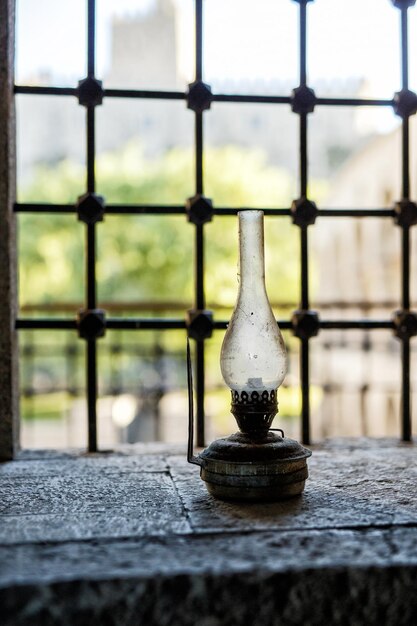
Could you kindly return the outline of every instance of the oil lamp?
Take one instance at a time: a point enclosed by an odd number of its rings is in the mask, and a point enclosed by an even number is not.
[[[308,472],[306,459],[312,454],[297,442],[285,437],[282,429],[271,429],[272,422],[278,411],[277,391],[284,379],[287,368],[287,356],[284,342],[270,305],[265,287],[263,211],[247,210],[239,212],[239,290],[236,304],[222,345],[220,363],[223,377],[231,392],[231,411],[237,422],[240,431],[228,437],[217,440],[197,456],[193,456],[193,390],[190,351],[188,347],[189,426],[188,461],[201,466],[200,474],[211,494],[216,497],[229,500],[277,500],[298,495],[303,491]]]

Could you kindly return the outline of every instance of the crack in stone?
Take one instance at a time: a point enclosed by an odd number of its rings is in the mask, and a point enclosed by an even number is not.
[[[172,471],[172,467],[169,462],[167,457],[165,460],[168,470],[168,474],[171,479],[175,492],[177,495],[183,510],[184,517],[190,528],[190,530],[195,532],[197,530],[194,526],[192,522],[190,509],[187,506],[183,498],[179,489],[174,475]],[[183,533],[178,533],[177,535]]]

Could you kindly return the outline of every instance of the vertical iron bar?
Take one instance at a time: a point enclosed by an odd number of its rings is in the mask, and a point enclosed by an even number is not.
[[[402,421],[402,439],[405,441],[411,441],[411,395],[410,372],[410,339],[405,337],[402,341],[402,391],[401,395]],[[410,307],[410,228],[404,225],[402,228],[402,309],[407,311]]]
[[[302,441],[306,444],[310,444],[310,408],[309,387],[310,383],[309,376],[309,338],[300,340],[300,370],[302,405]],[[308,124],[307,113],[299,113],[299,144],[300,166],[300,196],[307,197],[308,185],[308,141],[307,130]],[[301,280],[301,309],[309,310],[309,282],[308,245],[308,226],[300,226]],[[306,2],[300,2],[299,25],[299,55],[300,85],[307,85],[307,23]]]
[[[310,417],[309,380],[309,339],[302,339],[300,349],[301,380],[302,402],[302,441],[306,444],[310,444]]]
[[[196,0],[195,23],[196,54],[196,81],[201,81],[202,79],[203,37],[203,17],[202,0]]]
[[[204,408],[205,386],[205,345],[204,341],[196,341],[196,399],[197,421],[196,438],[197,442],[197,446],[202,447],[205,445],[205,413]]]
[[[196,308],[201,310],[205,308],[204,274],[204,234],[202,225],[196,225],[196,238],[195,242],[196,248],[196,271],[195,275],[196,287]]]
[[[86,120],[87,140],[87,190],[90,194],[95,192],[95,106],[88,106],[86,114],[87,116]]]
[[[408,12],[407,14],[408,9],[406,7],[401,9],[401,59],[402,89],[408,89]]]
[[[195,113],[195,185],[197,194],[203,194],[203,125],[203,113]]]
[[[403,339],[402,344],[402,392],[401,396],[402,410],[402,439],[405,441],[411,441],[412,436],[411,419],[411,399],[410,370],[410,339]]]
[[[405,310],[410,308],[410,236],[410,229],[406,226],[402,226],[402,256],[401,260],[402,272],[402,291],[401,295],[402,303],[402,308]]]
[[[405,337],[402,341],[402,389],[401,393],[402,437],[403,441],[410,441],[412,432],[411,421],[411,392],[410,369],[410,339]],[[410,228],[406,225],[402,225],[402,258],[401,267],[402,281],[401,304],[403,310],[409,310],[410,304]],[[409,116],[404,116],[402,120],[402,200],[408,200],[410,192],[410,167],[409,156],[410,152],[409,129]],[[407,7],[401,9],[401,78],[403,91],[408,89],[408,18]]]
[[[95,265],[96,238],[94,225],[88,224],[86,228],[87,240],[87,264],[86,287],[86,292],[87,308],[92,309],[96,308],[96,288]]]
[[[67,392],[72,396],[77,396],[77,378],[76,374],[77,370],[77,352],[73,343],[72,336],[68,335],[67,343],[65,348],[66,368]]]
[[[301,245],[301,309],[305,310],[309,309],[309,291],[308,268],[308,227],[304,226],[300,227]]]
[[[88,28],[87,37],[87,72],[89,77],[94,77],[95,69],[95,23],[96,21],[95,16],[96,8],[95,4],[95,0],[88,0],[88,19],[87,30]]]
[[[402,195],[403,199],[409,199],[410,189],[410,178],[409,171],[410,173],[409,156],[409,117],[404,117],[402,121]]]
[[[194,442],[194,412],[193,383],[192,366],[190,344],[188,337],[187,338],[187,349],[186,353],[187,365],[187,374],[188,396],[188,434],[187,457],[188,462],[190,462],[193,456]]]
[[[88,339],[87,344],[86,384],[87,396],[88,424],[88,452],[97,452],[97,348],[95,339]],[[86,303],[88,309],[96,309],[96,236],[94,224],[86,224]],[[95,192],[95,106],[88,106],[86,115],[87,147],[87,190],[90,194]],[[95,77],[95,0],[88,0],[88,20],[87,49],[88,55],[87,64],[89,77]]]
[[[306,113],[301,113],[299,123],[300,159],[300,195],[307,197],[308,175],[308,145],[307,128],[308,122]]]
[[[97,388],[97,378],[96,345],[96,340],[87,340],[87,399],[88,421],[88,448],[89,452],[97,452],[97,429],[96,410]]]
[[[306,43],[307,39],[306,18],[306,4],[303,0],[300,3],[300,55],[299,63],[300,75],[300,85],[306,85],[307,79],[307,58]]]
[[[196,384],[197,446],[205,446],[205,415],[204,408],[205,386],[205,340],[197,340],[196,345]],[[195,237],[195,309],[205,309],[204,268],[204,226],[197,223]],[[203,171],[203,157],[204,153],[203,132],[203,113],[195,112],[195,182],[196,194],[204,194]],[[202,0],[196,0],[195,7],[195,36],[196,46],[195,69],[195,81],[202,81],[203,71],[203,9]]]

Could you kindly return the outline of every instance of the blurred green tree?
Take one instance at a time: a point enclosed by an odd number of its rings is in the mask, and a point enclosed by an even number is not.
[[[98,260],[97,268],[99,301],[122,302],[176,300],[192,303],[194,228],[183,216],[117,216],[107,215],[103,224],[98,225]],[[84,226],[71,214],[22,214],[19,218],[20,276],[20,304],[43,304],[55,302],[82,302],[84,286]],[[131,204],[140,203],[183,204],[186,198],[193,195],[193,156],[191,150],[173,149],[158,158],[149,160],[135,141],[116,152],[102,154],[97,157],[97,192],[105,197],[108,203]],[[204,169],[206,194],[219,207],[258,207],[289,206],[294,193],[294,181],[287,172],[268,165],[262,152],[231,147],[206,150]],[[206,227],[207,301],[220,307],[232,306],[236,295],[237,227],[236,217],[214,218]],[[273,302],[296,302],[298,295],[299,254],[297,233],[289,218],[268,218],[265,229],[268,292]],[[84,192],[85,168],[79,164],[66,160],[53,165],[38,165],[30,183],[20,191],[19,200],[24,202],[75,203],[77,197]]]

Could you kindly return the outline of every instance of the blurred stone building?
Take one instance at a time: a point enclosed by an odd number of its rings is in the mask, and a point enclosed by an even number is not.
[[[367,434],[376,436],[397,435],[399,431],[400,381],[400,344],[388,330],[369,331],[329,331],[321,333],[316,346],[316,364],[312,369],[318,376],[317,382],[326,390],[317,412],[316,427],[320,435],[348,434],[353,435]],[[324,218],[318,220],[314,233],[317,279],[316,299],[323,307],[323,316],[340,319],[368,317],[375,319],[389,319],[394,311],[400,307],[401,273],[401,232],[390,218]],[[392,208],[395,201],[401,198],[401,132],[399,127],[387,135],[376,137],[349,159],[333,180],[325,206],[334,208]],[[411,296],[413,306],[417,305],[417,246],[416,231],[412,229]],[[417,123],[412,119],[410,145],[417,145]],[[412,175],[411,186],[411,198],[417,197],[417,179]],[[412,152],[411,171],[415,172],[417,168],[416,154]],[[417,360],[415,349],[412,353],[412,371],[416,371]],[[417,388],[413,388],[413,401],[417,401]]]
[[[109,70],[103,81],[104,87],[113,88],[172,90],[185,91],[188,80],[181,75],[178,44],[179,32],[178,18],[171,0],[157,0],[148,12],[113,20],[111,27],[111,46]],[[172,147],[193,148],[194,118],[184,101],[162,101],[150,99],[104,99],[97,111],[97,152],[114,151],[133,139],[139,142],[148,158],[157,157]],[[206,146],[234,145],[264,151],[270,164],[286,169],[295,179],[298,169],[298,121],[287,105],[214,103],[211,110],[205,117]],[[84,162],[84,112],[72,98],[36,97],[26,96],[17,98],[18,114],[18,161],[20,180],[26,181],[33,172],[33,166],[39,163],[53,163],[65,158]],[[318,111],[312,118],[310,126],[310,160],[312,178],[326,179],[363,140],[356,123],[356,110],[348,107],[327,107],[325,115]],[[286,95],[296,86],[287,82],[254,80],[239,81],[235,84],[217,82],[217,92]],[[361,81],[353,79],[347,82],[339,81],[322,85],[328,95],[350,95],[361,90]],[[31,77],[38,84],[42,84],[48,76]]]

